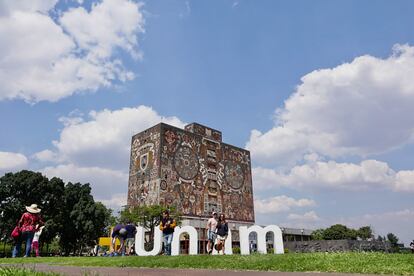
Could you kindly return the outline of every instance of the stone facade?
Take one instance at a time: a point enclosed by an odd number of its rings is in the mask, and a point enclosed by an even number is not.
[[[133,136],[132,138],[129,183],[127,205],[132,206],[159,204],[165,206],[176,206],[184,217],[203,219],[207,217],[214,211],[225,214],[229,220],[250,223],[254,223],[254,214],[252,184],[250,156],[249,151],[223,143],[221,132],[195,123],[190,124],[182,129],[161,123]]]
[[[289,252],[303,253],[316,252],[333,252],[356,251],[374,251],[391,252],[391,245],[389,242],[377,241],[370,241],[348,240],[315,240],[313,241],[292,241],[284,242],[284,247],[289,250]]]

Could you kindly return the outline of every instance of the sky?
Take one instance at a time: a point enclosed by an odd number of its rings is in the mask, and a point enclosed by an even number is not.
[[[339,223],[355,228],[370,225],[377,235],[395,234],[407,245],[414,237],[414,95],[414,1],[351,1],[307,0],[282,1],[262,0],[162,1],[104,0],[100,1],[42,0],[4,0],[0,5],[0,174],[27,169],[38,171],[49,177],[57,176],[66,181],[90,183],[95,199],[118,210],[126,201],[131,136],[162,121],[180,127],[194,121],[222,131],[224,141],[251,151],[256,220],[256,224],[275,224],[286,227],[317,229]]]

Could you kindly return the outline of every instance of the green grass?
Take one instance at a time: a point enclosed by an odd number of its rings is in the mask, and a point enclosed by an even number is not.
[[[60,274],[52,273],[38,272],[33,270],[21,268],[11,267],[1,267],[0,265],[0,276],[56,276]]]
[[[335,272],[350,273],[383,274],[414,275],[414,254],[395,254],[373,253],[306,253],[298,254],[290,253],[282,255],[258,255],[258,254],[247,256],[236,255],[226,256],[208,256],[204,255],[192,256],[177,256],[171,257],[165,256],[143,257],[133,256],[135,257],[52,257],[36,258],[0,259],[0,264],[33,263],[46,263],[52,265],[89,266],[126,267],[191,268],[242,270],[279,271],[290,272],[296,271],[301,272]]]

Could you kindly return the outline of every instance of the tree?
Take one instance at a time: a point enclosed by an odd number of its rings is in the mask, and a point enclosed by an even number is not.
[[[365,240],[372,238],[373,236],[373,232],[370,226],[363,226],[357,230],[357,234],[360,239]]]
[[[324,230],[323,234],[323,238],[326,240],[335,240],[350,239],[355,240],[357,237],[357,231],[353,229],[349,229],[349,228],[345,226],[340,224],[336,224]]]
[[[46,224],[45,230],[41,237],[41,242],[50,242],[60,229],[58,217],[63,207],[61,199],[64,191],[64,184],[61,179],[55,178],[50,180],[40,173],[24,170],[16,173],[8,173],[0,178],[0,230],[1,240],[6,242],[10,241],[10,234],[23,212],[26,212],[25,207],[35,203],[42,209],[42,216]]]
[[[394,252],[399,252],[400,250],[400,248],[398,244],[399,239],[396,235],[392,233],[388,233],[387,236],[388,241],[391,243],[391,247]]]
[[[311,234],[311,239],[314,240],[323,240],[324,238],[324,229],[318,229],[314,231]]]
[[[68,255],[72,252],[75,254],[82,251],[83,246],[92,246],[96,242],[98,238],[104,234],[106,224],[110,218],[111,214],[111,210],[107,209],[101,202],[95,202],[91,194],[91,189],[89,184],[83,184],[77,183],[73,184],[69,182],[66,186],[63,200],[65,207],[62,213],[65,221],[65,224],[61,231],[60,244],[66,255]]]

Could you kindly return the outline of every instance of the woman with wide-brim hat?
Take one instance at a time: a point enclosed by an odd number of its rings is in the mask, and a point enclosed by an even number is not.
[[[21,231],[21,235],[17,238],[16,243],[13,249],[12,257],[16,257],[20,255],[21,246],[23,241],[26,241],[26,251],[24,257],[30,257],[31,246],[34,235],[35,232],[39,230],[40,226],[44,224],[42,219],[40,215],[41,210],[36,204],[32,204],[26,207],[27,212],[24,213],[18,223]]]

